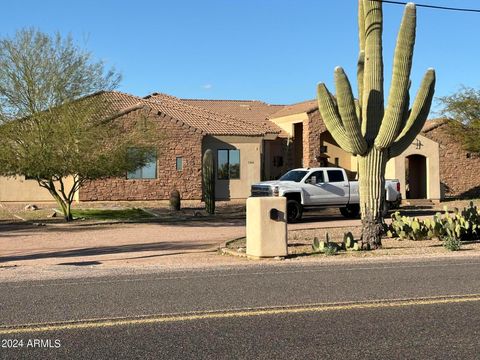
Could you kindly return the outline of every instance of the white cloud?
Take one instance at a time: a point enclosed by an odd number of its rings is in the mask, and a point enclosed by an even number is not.
[[[208,83],[203,85],[202,84],[202,88],[206,90],[209,90],[213,88],[213,85]]]

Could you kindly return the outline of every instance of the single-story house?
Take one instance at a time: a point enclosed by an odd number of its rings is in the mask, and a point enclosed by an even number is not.
[[[202,156],[206,149],[213,149],[216,163],[216,199],[244,199],[250,195],[250,184],[263,180],[276,179],[289,169],[297,167],[340,166],[346,169],[352,178],[356,177],[357,165],[356,158],[340,149],[327,130],[321,118],[316,100],[311,100],[291,105],[271,105],[261,101],[231,100],[181,99],[161,93],[154,93],[145,97],[139,97],[115,91],[98,93],[94,96],[106,96],[116,105],[117,117],[123,121],[133,121],[143,118],[153,122],[162,141],[155,160],[138,170],[123,177],[92,181],[84,185],[77,194],[77,201],[153,200],[168,199],[171,191],[176,188],[184,199],[202,199]],[[451,196],[480,196],[480,174],[474,170],[480,167],[480,158],[463,150],[447,129],[447,120],[433,120],[428,122],[412,144],[404,153],[388,162],[386,178],[398,178],[402,185],[401,191],[404,198],[421,198],[435,200]],[[14,179],[0,177],[0,201],[51,201],[50,195],[33,181],[18,177]]]
[[[213,149],[216,160],[216,199],[243,199],[249,196],[251,183],[261,181],[265,151],[271,143],[286,135],[274,124],[267,120],[268,116],[278,110],[279,106],[271,105],[258,101],[210,101],[202,106],[194,106],[195,100],[182,100],[168,95],[155,93],[143,98],[111,90],[94,95],[107,97],[114,106],[119,121],[135,121],[139,119],[147,119],[154,124],[161,139],[161,146],[157,151],[157,158],[142,168],[121,178],[114,178],[92,181],[84,184],[77,194],[78,201],[153,200],[168,199],[172,190],[177,189],[183,199],[202,199],[202,156],[206,149]],[[0,201],[51,201],[50,195],[33,180],[27,180],[20,176],[16,178],[0,178]],[[235,117],[233,108],[239,109]]]

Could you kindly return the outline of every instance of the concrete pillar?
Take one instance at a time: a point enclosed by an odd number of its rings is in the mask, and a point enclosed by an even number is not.
[[[286,207],[286,198],[282,197],[251,197],[247,199],[247,207],[246,232],[247,236],[246,243],[246,254],[251,257],[261,258],[268,257],[286,256],[288,252],[287,247],[287,230]]]

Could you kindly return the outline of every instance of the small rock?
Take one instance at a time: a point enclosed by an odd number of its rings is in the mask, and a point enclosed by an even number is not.
[[[52,218],[58,217],[57,216],[57,212],[55,211],[54,210],[51,214],[47,215],[47,217]]]
[[[33,211],[38,210],[38,206],[37,206],[34,204],[29,204],[25,206],[24,210],[31,211]]]
[[[237,251],[243,253],[247,252],[246,251],[246,248],[242,247],[240,248],[238,248]]]
[[[278,256],[274,257],[274,260],[282,260],[286,259],[283,257]]]

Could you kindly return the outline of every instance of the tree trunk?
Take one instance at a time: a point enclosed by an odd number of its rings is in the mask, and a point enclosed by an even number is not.
[[[63,199],[62,198],[55,190],[50,190],[49,188],[49,190],[51,194],[54,198],[59,206],[60,206],[64,216],[65,222],[69,222],[73,220],[73,216],[71,212],[71,202],[68,201]]]
[[[383,230],[383,220],[382,216],[383,204],[385,200],[385,177],[384,177],[388,156],[386,151],[377,149],[373,147],[366,156],[358,156],[358,166],[360,205],[362,220],[362,229],[361,244],[363,249],[376,249],[381,247],[381,237]]]

